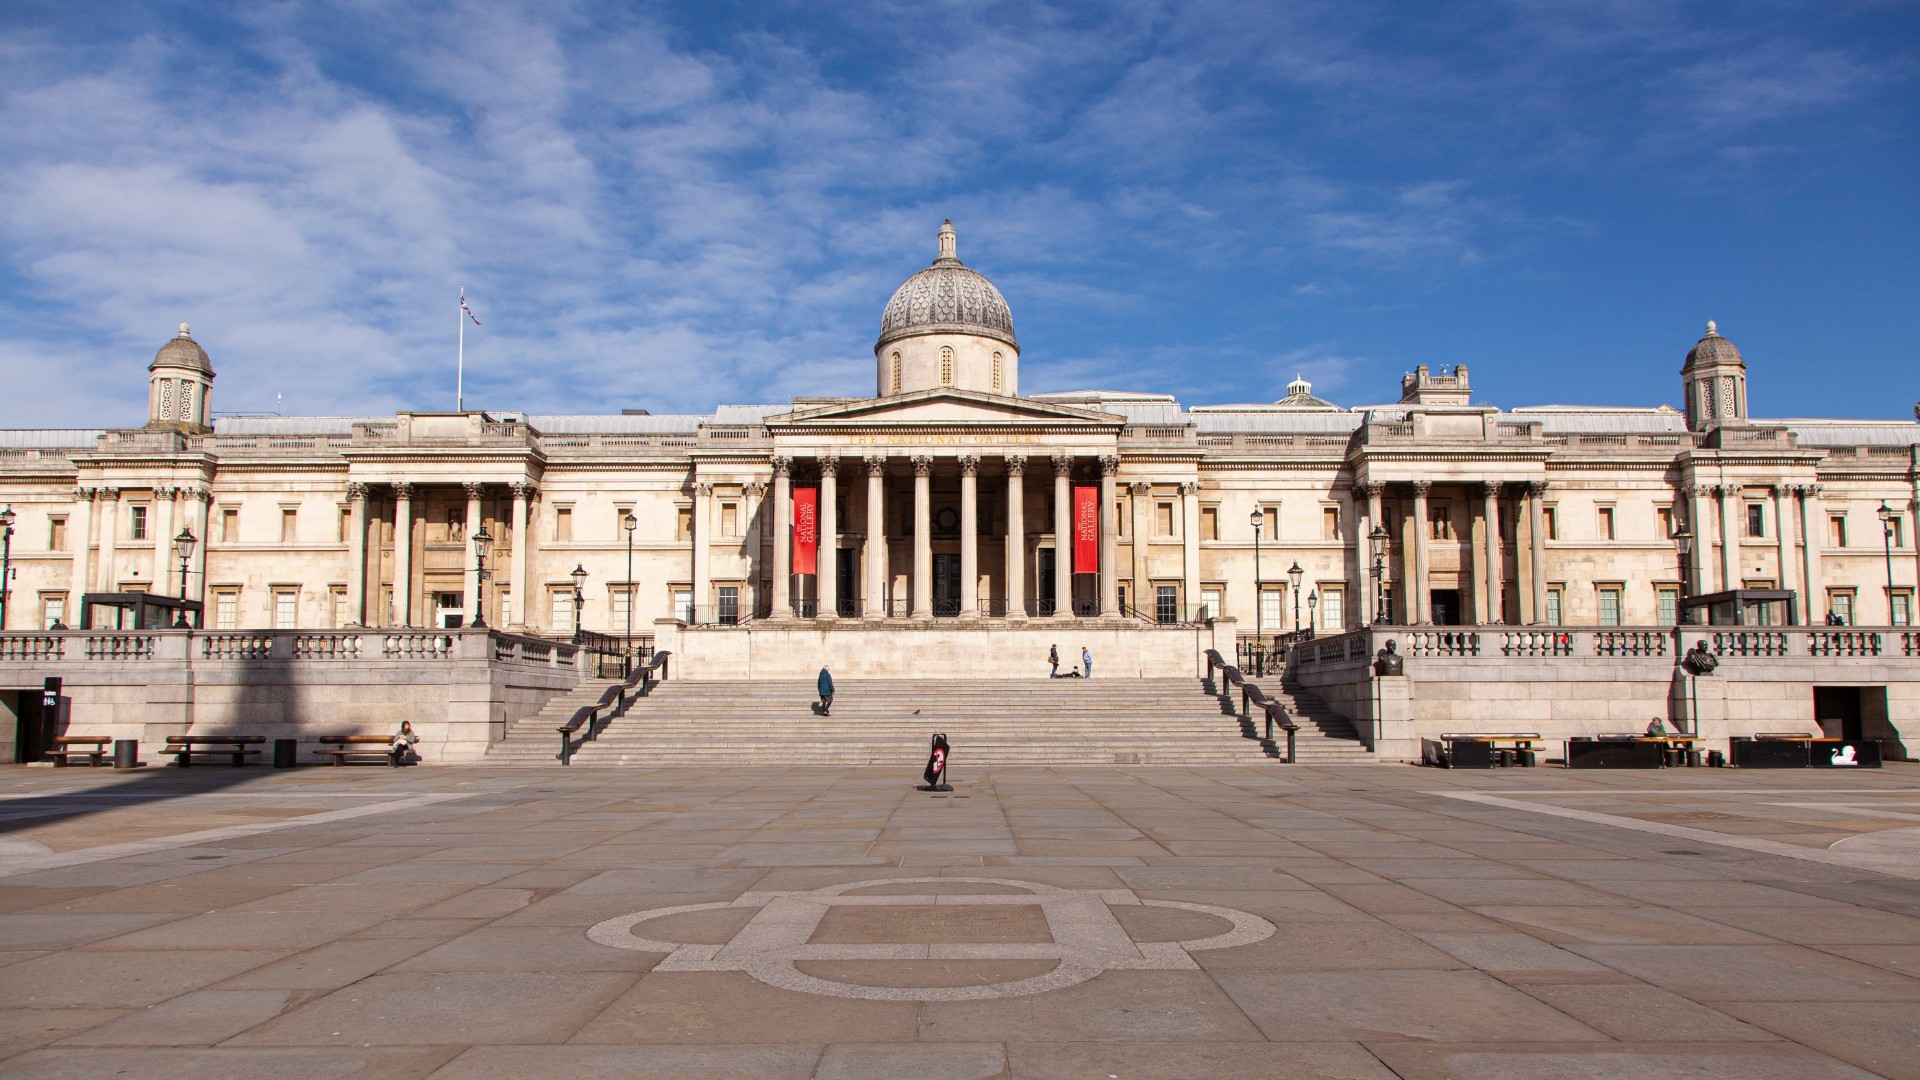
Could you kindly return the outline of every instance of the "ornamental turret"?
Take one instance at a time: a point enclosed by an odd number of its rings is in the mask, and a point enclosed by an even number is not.
[[[210,431],[210,385],[215,376],[208,355],[192,338],[188,324],[181,322],[177,336],[162,347],[150,365],[148,428],[174,430],[192,434],[203,434]]]

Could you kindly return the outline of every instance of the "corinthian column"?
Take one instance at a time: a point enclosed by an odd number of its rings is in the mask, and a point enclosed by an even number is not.
[[[911,460],[914,471],[914,537],[913,560],[912,614],[916,618],[932,618],[932,564],[930,514],[930,475],[933,458],[926,456],[915,456]]]
[[[1531,552],[1530,570],[1534,617],[1536,622],[1544,622],[1546,615],[1547,571],[1545,561],[1545,543],[1543,497],[1548,485],[1546,481],[1531,481],[1526,486]]]
[[[1197,482],[1184,482],[1180,487],[1182,502],[1182,601],[1185,612],[1196,613],[1200,602],[1199,493],[1202,486]]]
[[[1055,473],[1055,508],[1054,521],[1055,553],[1054,616],[1067,617],[1073,615],[1073,552],[1074,548],[1070,480],[1074,458],[1065,454],[1058,454],[1052,457]]]
[[[774,513],[772,563],[772,619],[792,618],[793,613],[791,602],[791,552],[792,538],[791,459],[781,456],[772,458]]]
[[[838,617],[837,595],[839,590],[837,558],[838,540],[837,474],[840,462],[836,456],[818,458],[820,477],[816,518],[817,528],[816,567],[817,597],[816,617],[830,620]]]
[[[393,588],[391,617],[393,625],[404,627],[414,625],[412,618],[412,502],[415,492],[415,485],[404,481],[394,483],[395,511]]]
[[[1774,511],[1778,570],[1777,589],[1792,589],[1794,570],[1792,563],[1793,541],[1793,513],[1790,499],[1792,488],[1785,484],[1774,484],[1771,489],[1774,499]],[[1796,614],[1806,620],[1804,596]]]
[[[482,506],[483,484],[471,482],[463,485],[467,498],[465,520],[465,547],[466,565],[464,571],[465,594],[463,600],[465,626],[470,626],[483,615],[479,602],[480,581],[477,568],[478,564],[473,537],[483,527]]]
[[[117,592],[117,572],[115,566],[118,524],[120,520],[120,490],[112,487],[99,489],[102,501],[100,517],[101,521],[100,562],[98,577],[100,584],[97,592]]]
[[[358,482],[350,482],[347,486],[349,505],[347,547],[347,584],[348,608],[347,617],[351,625],[365,626],[366,600],[366,546],[368,485]]]
[[[1824,583],[1822,553],[1826,537],[1825,516],[1821,500],[1822,485],[1812,484],[1799,487],[1797,492],[1801,500],[1804,572],[1804,617],[1809,625],[1823,625],[1828,614],[1828,598]]]
[[[70,626],[78,627],[84,594],[93,591],[91,585],[93,530],[94,524],[92,511],[97,489],[79,486],[73,493],[74,507],[68,533],[70,543],[73,547],[70,583],[70,596],[64,619]]]
[[[708,608],[710,622],[718,622],[711,577],[712,505],[713,484],[705,481],[697,481],[693,486],[694,495],[691,529],[694,622],[700,622],[699,608]],[[749,559],[749,581],[758,581],[758,552],[757,547]],[[749,589],[749,603],[754,603]],[[758,608],[749,607],[750,613]]]
[[[529,527],[529,502],[537,490],[534,484],[522,482],[513,484],[510,489],[513,497],[511,515],[511,554],[510,581],[513,595],[516,599],[513,605],[511,624],[521,628],[531,625],[535,599],[530,582],[530,565],[532,542],[532,533]]]
[[[1117,515],[1116,480],[1120,458],[1114,454],[1100,457],[1101,476],[1099,517],[1100,525],[1100,553],[1099,584],[1100,612],[1102,616],[1115,617],[1119,615],[1117,592]]]
[[[1484,599],[1479,621],[1483,623],[1498,623],[1505,620],[1501,596],[1504,573],[1500,526],[1500,484],[1496,482],[1482,484],[1486,574],[1483,585]]]
[[[1431,599],[1429,581],[1430,555],[1429,551],[1431,527],[1428,506],[1428,498],[1432,484],[1427,481],[1417,481],[1412,484],[1414,495],[1413,562],[1409,604],[1412,614],[1411,621],[1417,624],[1431,623]]]
[[[1721,590],[1739,589],[1741,580],[1739,566],[1740,529],[1736,516],[1735,499],[1740,489],[1734,485],[1717,485],[1714,490],[1719,500],[1719,517],[1721,544]]]
[[[864,458],[867,478],[866,507],[866,534],[863,546],[863,564],[865,572],[865,590],[861,600],[862,616],[869,619],[885,618],[888,614],[886,599],[886,538],[884,508],[884,483],[886,468],[886,457],[875,455]]]
[[[961,575],[959,618],[973,621],[979,617],[978,590],[978,527],[977,478],[980,459],[971,454],[959,457],[961,497],[961,535],[960,539]]]
[[[1007,619],[1022,622],[1026,617],[1025,607],[1024,484],[1025,457],[1009,455],[1006,459],[1007,477],[1007,525],[1005,534]]]

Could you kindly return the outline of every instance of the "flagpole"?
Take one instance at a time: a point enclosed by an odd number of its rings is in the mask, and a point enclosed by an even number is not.
[[[463,412],[464,329],[465,314],[463,286],[461,292],[462,299],[456,310],[457,336],[456,412]]]

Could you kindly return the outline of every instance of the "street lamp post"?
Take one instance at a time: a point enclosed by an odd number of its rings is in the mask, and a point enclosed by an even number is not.
[[[1255,654],[1257,659],[1262,647],[1264,628],[1263,620],[1264,610],[1264,598],[1261,579],[1260,558],[1260,538],[1264,515],[1262,509],[1257,503],[1249,515],[1249,520],[1254,536],[1256,630],[1255,641]]]
[[[1683,523],[1671,538],[1679,560],[1680,581],[1679,602],[1676,606],[1675,619],[1675,626],[1685,623],[1685,603],[1690,593],[1690,577],[1688,565],[1688,559],[1692,549],[1693,535]]]
[[[573,581],[573,616],[574,624],[572,629],[573,643],[577,645],[581,642],[582,622],[582,612],[584,604],[584,583],[588,575],[582,564],[577,564],[575,570],[569,575]]]
[[[471,536],[476,558],[476,579],[474,615],[470,625],[476,628],[484,628],[484,583],[491,575],[484,564],[493,539],[483,523],[478,531]]]
[[[1308,595],[1309,638],[1317,636],[1317,609],[1319,600],[1317,588]]]
[[[9,506],[0,512],[0,631],[5,631],[8,602],[10,600],[12,572],[10,561],[10,550],[11,538],[14,533],[15,512]]]
[[[1388,602],[1384,589],[1384,562],[1389,535],[1382,525],[1376,524],[1368,536],[1372,557],[1371,576],[1373,580],[1376,599],[1376,610],[1374,620],[1376,624],[1387,624],[1391,622]]]
[[[185,605],[188,596],[188,579],[190,558],[198,543],[197,539],[191,532],[189,527],[184,527],[173,540],[180,562],[180,598],[182,604],[177,617],[175,628],[188,628]]]
[[[1300,614],[1300,590],[1305,572],[1296,560],[1287,572],[1290,580],[1290,589],[1293,599],[1293,632],[1297,635],[1299,630]]]
[[[1884,500],[1876,512],[1883,528],[1883,547],[1887,579],[1886,598],[1889,625],[1893,625],[1893,565],[1891,557],[1891,546],[1895,522],[1899,516]]]
[[[627,543],[627,560],[625,589],[626,599],[625,635],[622,650],[622,672],[623,678],[631,675],[632,625],[635,592],[633,576],[633,544],[638,522],[634,514],[629,510],[622,521]]]

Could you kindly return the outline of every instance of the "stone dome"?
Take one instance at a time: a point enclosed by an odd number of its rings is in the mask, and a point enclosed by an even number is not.
[[[956,255],[956,236],[949,219],[939,232],[939,255],[930,267],[911,276],[898,288],[885,308],[876,350],[900,338],[937,333],[973,334],[993,338],[1018,348],[1009,307],[999,290],[982,275],[964,266]]]
[[[150,372],[162,367],[183,368],[201,373],[211,378],[213,371],[209,357],[190,335],[189,324],[181,323],[177,336],[161,347],[149,368]]]
[[[1709,321],[1706,326],[1706,333],[1687,354],[1685,368],[1719,363],[1744,364],[1743,360],[1737,347],[1729,340],[1718,334],[1716,322]]]

